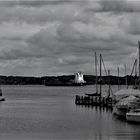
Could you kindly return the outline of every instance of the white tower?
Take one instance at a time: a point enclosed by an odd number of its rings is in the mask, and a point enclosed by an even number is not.
[[[82,83],[80,84],[86,83],[83,78],[83,74],[81,72],[77,72],[76,74],[75,72],[75,83]]]

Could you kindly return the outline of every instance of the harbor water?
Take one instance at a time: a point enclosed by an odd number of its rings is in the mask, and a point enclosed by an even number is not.
[[[109,109],[96,107],[80,106],[75,105],[75,95],[83,95],[86,93],[92,93],[96,90],[94,86],[72,87],[58,87],[36,86],[11,86],[3,85],[2,88],[3,94],[7,101],[0,103],[0,140],[53,140],[57,139],[64,140],[140,140],[140,124],[135,124],[126,122],[125,120],[121,120],[112,115],[112,111]],[[117,86],[112,86],[113,91],[117,91]],[[104,85],[104,95],[107,89]]]

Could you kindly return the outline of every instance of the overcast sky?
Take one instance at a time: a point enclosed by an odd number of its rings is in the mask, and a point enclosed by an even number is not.
[[[128,74],[130,74],[135,57],[137,56],[138,40],[140,40],[140,0],[133,1],[123,0],[72,0],[46,0],[42,1],[26,0],[5,0],[0,2],[0,75],[13,75],[36,76],[54,75],[71,74],[81,70],[85,74],[94,74],[94,52],[96,51],[98,55],[102,54],[105,62],[106,68],[111,70],[111,74],[117,74],[117,66],[120,67],[121,74],[124,74],[124,64],[126,64]]]

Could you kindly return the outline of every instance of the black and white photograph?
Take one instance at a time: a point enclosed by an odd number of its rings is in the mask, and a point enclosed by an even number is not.
[[[0,0],[0,140],[140,140],[140,0]]]

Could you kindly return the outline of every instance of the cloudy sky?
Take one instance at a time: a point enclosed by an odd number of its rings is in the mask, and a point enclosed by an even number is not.
[[[124,64],[126,64],[128,74],[130,74],[135,57],[137,56],[138,40],[140,40],[140,1],[116,0],[42,0],[35,1],[33,0],[5,0],[0,2],[0,75],[13,75],[36,76],[55,75],[68,74],[72,74],[78,71],[81,71],[85,74],[94,74],[94,54],[95,50],[98,54],[102,53],[107,69],[110,69],[112,74],[117,74],[117,66],[120,67],[121,74],[124,74]]]

